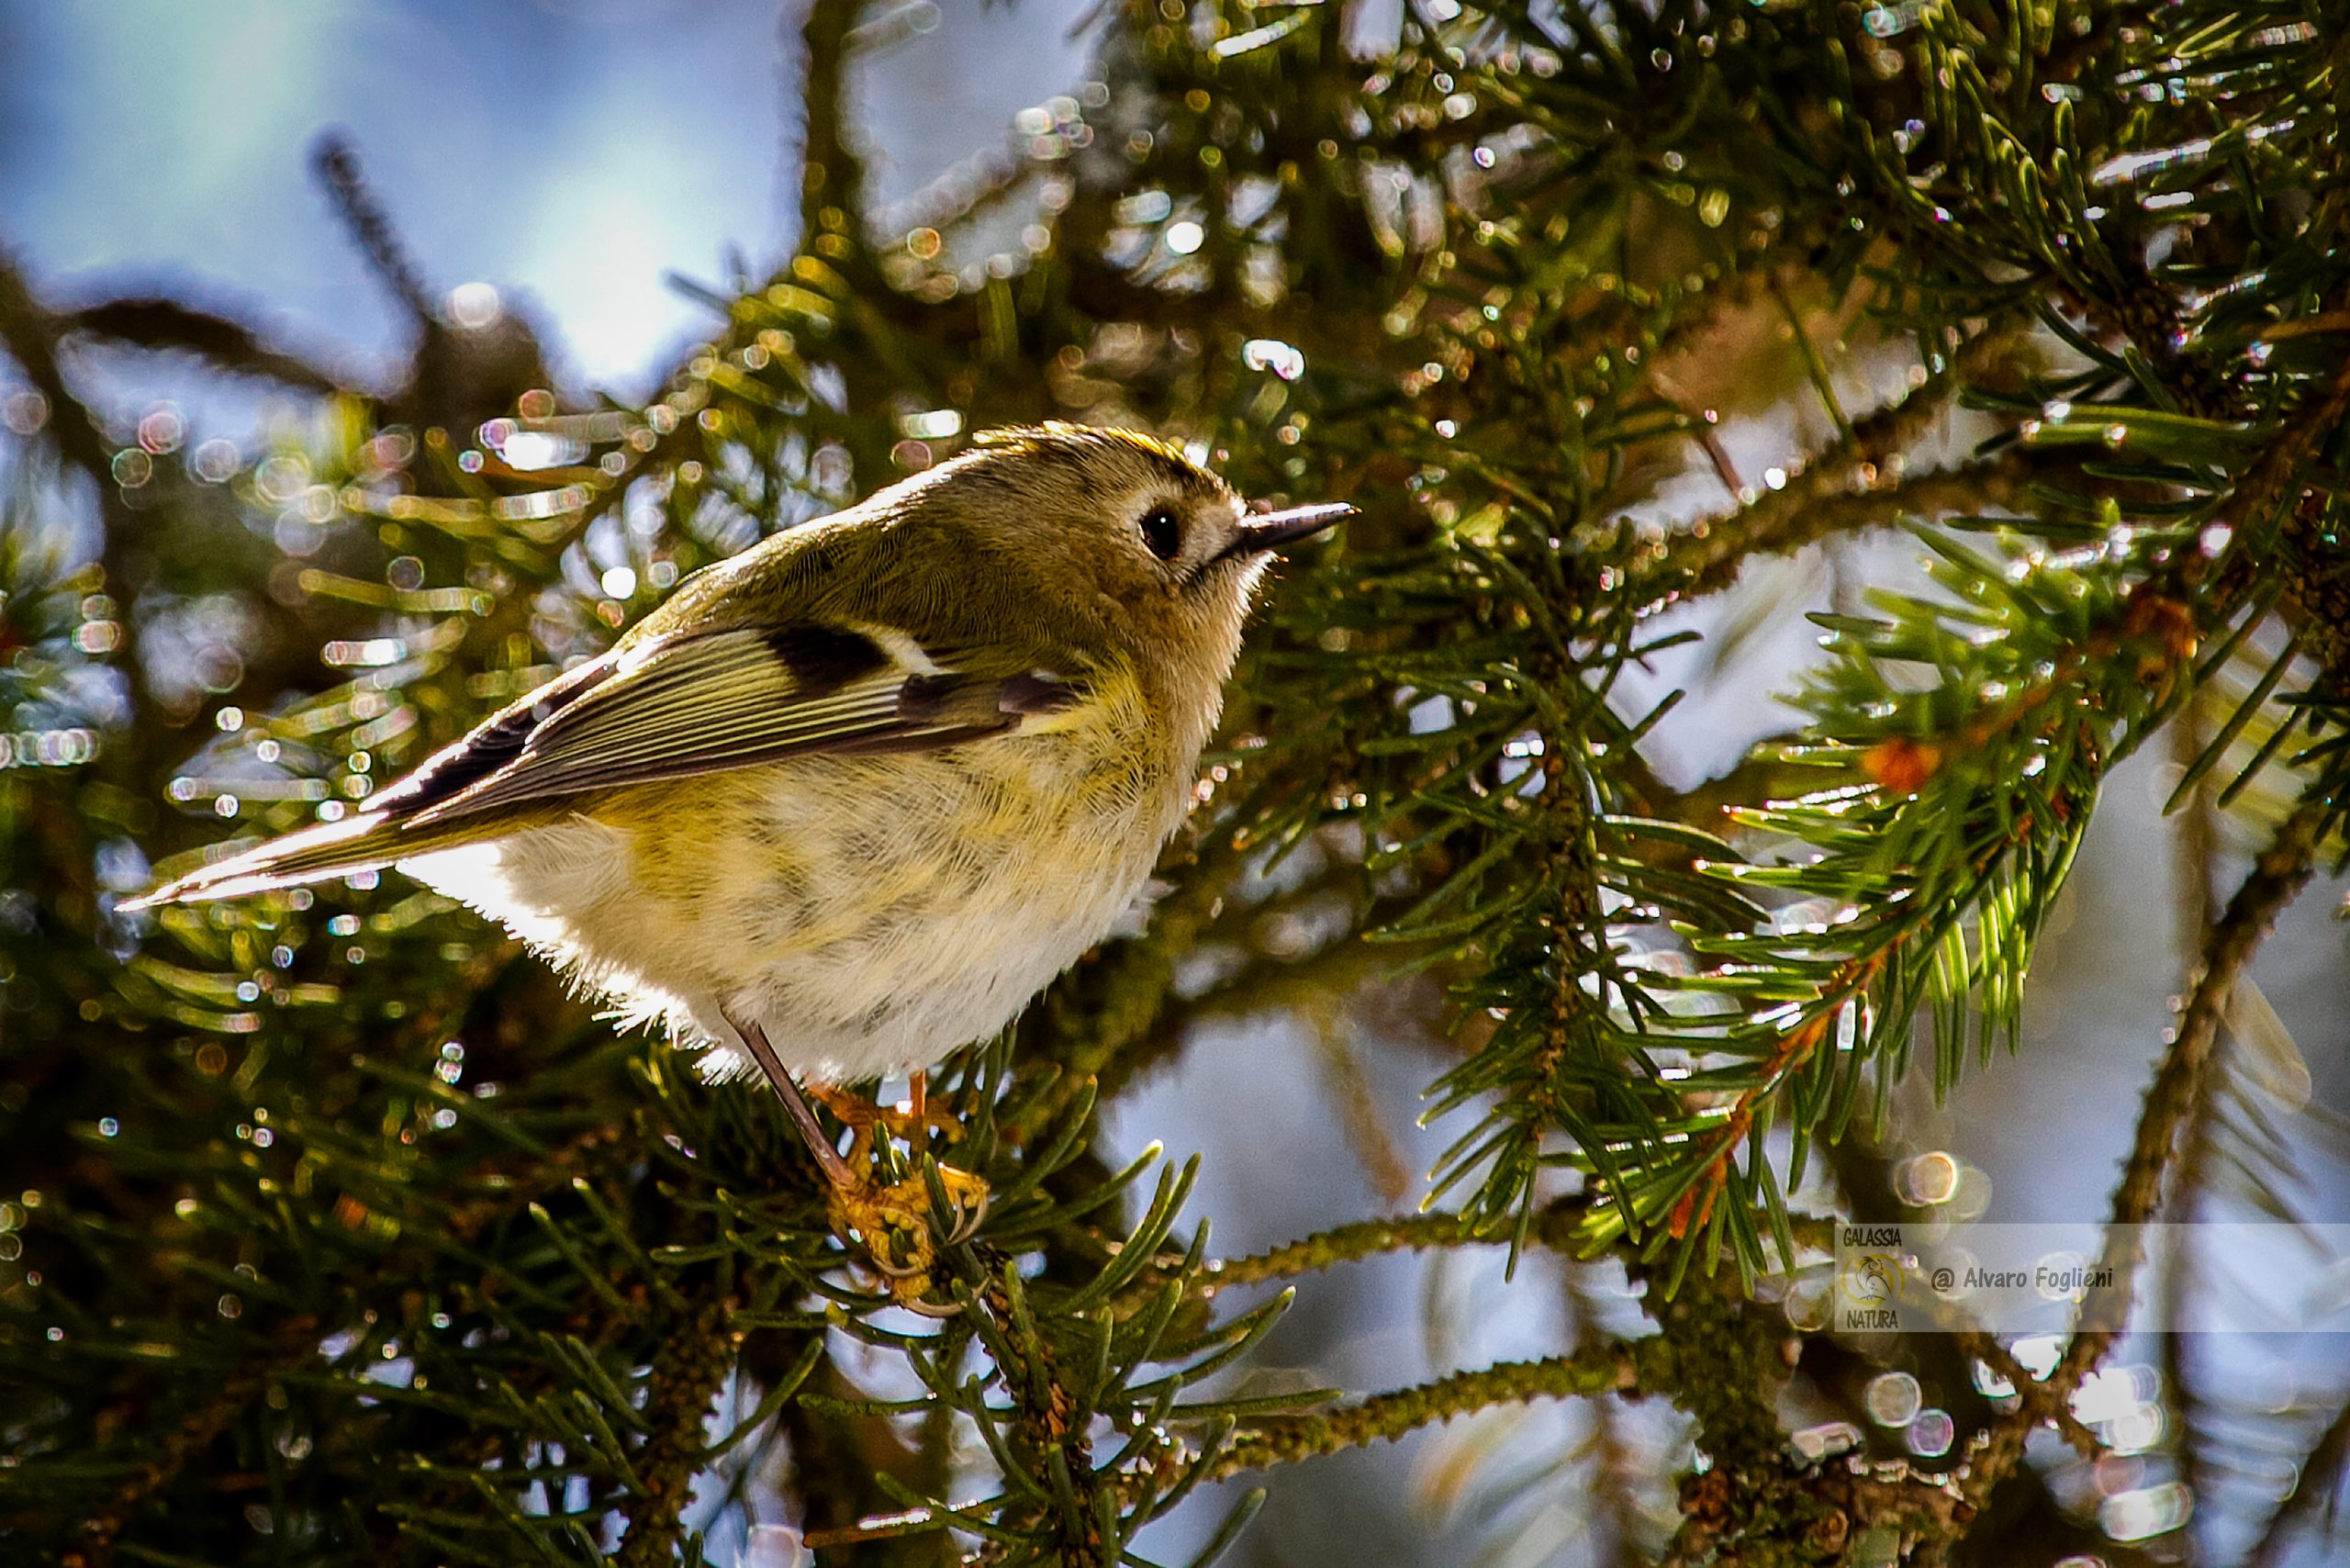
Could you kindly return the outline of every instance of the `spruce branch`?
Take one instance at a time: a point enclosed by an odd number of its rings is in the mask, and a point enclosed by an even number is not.
[[[2260,1526],[2252,1544],[2242,1559],[2246,1568],[2283,1568],[2302,1529],[2317,1517],[2333,1509],[2345,1469],[2350,1467],[2350,1402],[2339,1407],[2294,1467],[2292,1485]]]
[[[629,1523],[613,1561],[622,1568],[664,1568],[674,1562],[680,1544],[680,1516],[707,1457],[705,1421],[729,1372],[736,1366],[744,1335],[726,1325],[736,1302],[717,1295],[684,1322],[676,1323],[651,1371],[651,1393],[643,1410],[648,1437],[633,1461],[643,1483],[641,1494],[628,1499]]]
[[[1541,1206],[1522,1232],[1479,1226],[1461,1214],[1439,1212],[1350,1222],[1330,1227],[1259,1253],[1205,1261],[1189,1275],[1188,1294],[1209,1301],[1225,1291],[1304,1276],[1377,1256],[1475,1246],[1536,1247],[1571,1257],[1580,1251],[1590,1206],[1588,1199],[1570,1196]],[[1832,1249],[1834,1221],[1827,1216],[1794,1215],[1794,1231],[1804,1246]],[[1164,1256],[1138,1281],[1125,1300],[1131,1305],[1164,1284],[1188,1260]]]
[[[1956,1071],[1966,992],[1980,991],[1985,1016],[2012,1029],[2034,930],[2073,854],[2100,773],[2158,724],[2204,637],[2217,634],[2238,608],[2244,551],[2302,487],[2310,454],[2350,407],[2350,372],[2295,413],[2244,466],[2216,514],[2231,525],[2217,554],[2170,531],[2155,531],[2130,575],[2097,581],[2093,610],[2054,597],[2066,574],[2029,570],[2012,577],[1946,543],[1935,571],[1952,592],[1993,602],[1981,631],[1961,639],[1939,605],[1909,599],[1894,621],[1836,619],[1831,641],[1851,661],[1817,687],[1812,701],[1844,758],[1855,760],[1880,804],[1863,812],[1849,790],[1830,790],[1742,814],[1746,822],[1832,849],[1807,868],[1726,867],[1727,875],[1841,903],[1861,917],[1850,934],[1824,929],[1809,939],[1773,933],[1698,937],[1696,950],[1739,962],[1735,969],[1657,985],[1777,1002],[1763,1022],[1651,1025],[1652,1032],[1680,1029],[1718,1050],[1734,1041],[1744,1059],[1711,1075],[1709,1086],[1735,1096],[1688,1125],[1682,1149],[1646,1170],[1628,1200],[1594,1213],[1595,1240],[1660,1219],[1684,1256],[1718,1214],[1717,1199],[1737,1175],[1747,1202],[1775,1203],[1758,1154],[1742,1174],[1731,1163],[1766,1110],[1818,1059],[1825,1034],[1863,1008],[1872,1017],[1863,1053],[1849,1053],[1835,1091],[1806,1085],[1810,1116],[1841,1115],[1853,1098],[1858,1061],[1881,1050],[1904,1051],[1912,1010],[1932,999],[1944,1077]],[[1976,674],[1952,684],[1952,700],[1892,698],[1877,664],[1920,657]],[[1903,913],[1871,907],[1889,864],[1918,891]],[[2003,675],[1982,669],[1983,651],[1997,650]],[[1752,1269],[1757,1248],[1740,1243],[1740,1264]],[[1973,824],[1961,838],[1943,832],[1951,820]],[[1798,1163],[1810,1127],[1798,1118]],[[1971,950],[1963,918],[1977,921]],[[1783,980],[1760,978],[1785,963]]]
[[[1211,1260],[1200,1267],[1192,1290],[1206,1300],[1228,1290],[1322,1271],[1352,1261],[1398,1252],[1512,1243],[1512,1234],[1478,1226],[1462,1215],[1438,1212],[1351,1222],[1328,1228],[1259,1253],[1232,1259]],[[1539,1209],[1517,1242],[1562,1252],[1572,1250],[1586,1205],[1579,1199],[1561,1199]]]
[[[1645,1349],[1659,1343],[1652,1339],[1626,1344],[1605,1342],[1576,1352],[1454,1373],[1424,1383],[1371,1395],[1335,1412],[1284,1417],[1246,1426],[1210,1467],[1211,1476],[1221,1478],[1398,1439],[1417,1428],[1504,1404],[1649,1390],[1656,1362]]]
[[[2029,323],[2011,321],[1987,328],[1968,340],[1920,386],[1845,427],[1841,438],[1789,472],[1783,487],[1761,492],[1736,510],[1674,535],[1660,554],[1642,563],[1640,572],[1677,599],[1699,597],[1729,587],[1751,554],[1789,554],[1823,537],[1944,512],[2014,508],[2026,499],[2027,467],[2011,452],[1950,469],[1909,474],[1900,459],[1967,386],[2017,355],[2027,339]]]
[[[348,378],[299,354],[271,343],[261,332],[222,310],[204,308],[165,297],[128,296],[100,300],[73,308],[66,318],[68,330],[149,351],[178,352],[196,355],[210,367],[231,374],[266,379],[295,390],[327,395],[354,392]]]
[[[1497,1240],[1458,1214],[1433,1213],[1354,1222],[1326,1229],[1259,1254],[1209,1262],[1203,1273],[1201,1290],[1211,1295],[1225,1290],[1323,1271],[1346,1262],[1389,1253],[1489,1243]],[[1570,1248],[1585,1205],[1576,1200],[1563,1200],[1544,1207],[1524,1234],[1526,1242],[1555,1250]]]
[[[2098,1267],[2113,1276],[2111,1316],[2085,1311],[2057,1363],[2042,1385],[2049,1399],[2069,1399],[2121,1335],[2144,1245],[2139,1229],[2154,1216],[2161,1202],[2180,1128],[2207,1091],[2210,1063],[2234,988],[2277,917],[2291,902],[2311,875],[2321,806],[2306,801],[2282,824],[2204,940],[2201,971],[2143,1103],[2133,1143],[2114,1194]],[[2021,1457],[2025,1439],[2041,1417],[2029,1406],[1991,1428],[1988,1444],[1972,1460],[1964,1484],[1969,1500],[1980,1506]]]
[[[848,68],[852,38],[863,9],[863,0],[812,0],[799,28],[802,123],[800,185],[797,245],[837,263],[864,260],[864,225],[867,218],[864,161],[849,141]]]
[[[433,292],[399,236],[397,229],[367,180],[355,142],[341,129],[330,129],[318,136],[311,149],[312,166],[347,231],[375,275],[420,329],[429,327],[439,316]]]

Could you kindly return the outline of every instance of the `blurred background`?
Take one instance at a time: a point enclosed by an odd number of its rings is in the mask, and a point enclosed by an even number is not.
[[[121,292],[165,294],[263,323],[283,343],[387,386],[406,353],[407,319],[341,231],[310,167],[314,140],[331,127],[350,138],[415,264],[436,293],[479,285],[539,331],[565,398],[643,396],[715,322],[710,308],[669,281],[763,275],[789,249],[798,197],[797,6],[755,0],[573,0],[485,6],[453,0],[114,1],[106,5],[0,6],[0,237],[53,304]],[[1940,1155],[1983,1218],[2072,1224],[2090,1246],[2183,977],[2182,943],[2149,941],[2203,886],[2161,805],[2179,773],[2177,759],[2143,754],[2115,774],[2036,972],[2023,1053],[1974,1072],[1945,1105],[1908,1094],[1884,1136],[1887,1160]],[[1212,1217],[1217,1251],[1237,1255],[1363,1214],[1410,1208],[1448,1129],[1417,1127],[1419,1092],[1449,1058],[1425,994],[1373,985],[1326,1017],[1251,1017],[1201,1029],[1178,1059],[1115,1106],[1112,1158],[1153,1141],[1207,1155],[1193,1212]],[[1507,1458],[1616,1444],[1615,1464],[1663,1476],[1686,1462],[1679,1420],[1662,1408],[1611,1415],[1565,1404],[1496,1413],[1282,1474],[1238,1562],[1462,1564],[1491,1545],[1508,1566],[1610,1561],[1618,1542],[1572,1495],[1527,1486]],[[881,207],[908,207],[1008,146],[1019,113],[1085,80],[1092,0],[876,6],[852,87]],[[1619,1283],[1532,1255],[1505,1284],[1498,1251],[1359,1264],[1311,1289],[1260,1356],[1266,1385],[1394,1386],[1456,1366],[1547,1353],[1578,1320],[1626,1316]],[[1915,546],[1877,540],[1769,564],[1696,613],[1712,639],[1640,671],[1639,697],[1686,684],[1694,698],[1652,742],[1652,764],[1677,787],[1714,778],[1792,716],[1768,699],[1800,667],[1815,634],[1799,614],[1863,583],[1906,577]],[[2336,1117],[2350,1097],[2350,985],[2338,883],[2305,895],[2260,954],[2232,1047],[2289,1143],[2283,1165],[2308,1218],[2350,1222]],[[2195,1358],[2203,1384],[2256,1412],[2336,1403],[2350,1374],[2350,1339],[2240,1332],[2195,1336],[2182,1351],[2140,1337],[2114,1360],[2116,1411],[2137,1418],[2151,1457],[2170,1439],[2154,1372],[2173,1352]],[[125,424],[168,402],[200,436],[247,432],[285,395],[158,355],[88,352],[73,373]],[[2116,1535],[2164,1536],[2187,1512],[2152,1468],[2090,1474],[2042,1454],[2068,1504],[2107,1517]],[[1822,435],[1762,386],[1719,432],[1737,466],[1756,473]],[[2248,1447],[2228,1484],[2281,1495],[2288,1455]],[[2318,1306],[2350,1280],[2316,1251],[2294,1290]],[[1155,1541],[1174,1558],[1220,1510],[1189,1507]],[[1695,475],[1660,494],[1684,519],[1721,501]],[[1933,1437],[1916,1399],[1888,1385],[1885,1424]],[[2224,890],[2246,846],[2222,841],[2215,880]],[[2226,1256],[2197,1263],[2224,1280]]]

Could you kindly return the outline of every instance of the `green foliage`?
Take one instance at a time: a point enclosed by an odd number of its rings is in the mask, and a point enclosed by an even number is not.
[[[224,464],[105,432],[56,369],[59,343],[125,330],[0,291],[0,340],[36,392],[0,520],[6,1079],[0,1105],[0,1540],[79,1562],[699,1561],[707,1497],[773,1473],[818,1539],[883,1562],[1112,1563],[1203,1482],[1371,1441],[1496,1401],[1635,1387],[1676,1396],[1726,1480],[1686,1488],[1679,1548],[1776,1561],[1875,1523],[1949,1540],[1969,1519],[1934,1473],[1862,1490],[1772,1451],[1779,1320],[1743,1301],[1762,1276],[1817,1268],[1817,1227],[1786,1193],[1886,1101],[1922,1036],[1940,1088],[2016,1034],[2032,954],[2113,764],[2199,695],[2229,694],[2186,781],[2303,801],[2322,843],[2350,807],[2350,561],[2341,543],[2350,253],[2341,177],[2341,5],[1412,6],[1393,39],[1349,42],[1345,7],[1121,5],[1101,18],[1102,106],[1062,118],[1000,185],[911,236],[871,232],[836,119],[855,6],[819,0],[807,28],[811,165],[798,253],[764,283],[706,290],[718,329],[643,408],[485,396],[537,348],[436,325],[397,398],[330,396]],[[1143,422],[1199,442],[1248,494],[1355,500],[1360,521],[1279,590],[1242,670],[1214,782],[1147,935],[1114,944],[957,1070],[958,1163],[993,1184],[990,1222],[945,1263],[961,1315],[917,1325],[853,1266],[774,1107],[599,1024],[497,932],[392,878],[137,919],[113,910],[158,859],[336,814],[509,699],[599,650],[685,573],[925,465],[971,430],[1050,417]],[[1325,997],[1361,983],[1364,948],[1444,984],[1465,1047],[1430,1096],[1454,1143],[1432,1178],[1433,1221],[1333,1234],[1252,1279],[1305,1271],[1370,1250],[1488,1240],[1606,1252],[1647,1287],[1661,1337],[1404,1391],[1333,1416],[1329,1394],[1232,1398],[1215,1374],[1244,1363],[1288,1301],[1226,1307],[1185,1170],[1102,1167],[1094,1110],[1210,1011]],[[1729,810],[1661,784],[1641,752],[1674,706],[1624,695],[1748,558],[1930,516],[1928,572],[1821,624],[1799,735],[1757,755]],[[1714,414],[1799,406],[1818,449],[1751,485],[1721,454]],[[1308,950],[1270,951],[1250,930],[1308,895],[1344,912]],[[993,209],[1033,210],[1047,241],[1015,267],[969,252]],[[1729,494],[1693,527],[1672,487],[1713,474]],[[1936,473],[1929,426],[1961,417],[1976,443]],[[96,549],[68,547],[81,483],[98,487]],[[372,247],[389,248],[346,162],[333,175]],[[1179,990],[1181,959],[1237,949],[1217,979]],[[1904,385],[1877,407],[1843,401],[1890,366]]]

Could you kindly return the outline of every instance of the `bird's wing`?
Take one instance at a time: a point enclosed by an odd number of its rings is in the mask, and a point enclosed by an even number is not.
[[[549,692],[546,700],[508,711],[373,803],[419,825],[551,798],[715,771],[815,752],[856,753],[928,749],[1008,732],[1030,718],[1057,711],[1075,699],[1071,686],[1045,671],[989,672],[947,654],[933,654],[906,633],[885,629],[803,623],[786,627],[737,627],[656,636],[615,653],[595,678]]]
[[[501,817],[531,818],[532,806],[596,790],[729,769],[811,753],[853,754],[931,749],[1008,733],[1066,710],[1080,689],[1052,671],[1021,667],[1009,655],[930,650],[908,633],[881,627],[801,622],[787,626],[698,628],[642,636],[537,689],[375,796],[358,815],[296,833],[200,868],[134,902],[131,907],[229,896],[346,874],[504,832]]]

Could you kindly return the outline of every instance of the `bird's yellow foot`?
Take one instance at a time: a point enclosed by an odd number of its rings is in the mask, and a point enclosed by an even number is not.
[[[907,1145],[910,1153],[923,1153],[934,1129],[959,1137],[960,1126],[947,1112],[927,1107],[919,1090],[911,1103],[887,1109],[834,1089],[810,1085],[810,1092],[852,1130],[851,1144],[844,1158],[850,1179],[834,1183],[828,1212],[835,1232],[860,1243],[897,1304],[929,1316],[950,1316],[959,1308],[940,1306],[927,1299],[935,1288],[932,1275],[941,1235],[946,1246],[959,1245],[976,1232],[988,1213],[989,1186],[981,1177],[941,1164],[936,1169],[948,1207],[944,1214],[935,1209],[927,1182],[920,1177],[886,1183],[877,1178],[882,1152],[875,1148],[876,1131]]]
[[[929,1299],[938,1286],[934,1275],[942,1232],[948,1247],[967,1239],[984,1216],[988,1201],[988,1184],[972,1174],[944,1166],[937,1168],[952,1217],[936,1215],[926,1182],[917,1178],[885,1185],[868,1180],[833,1189],[828,1214],[835,1233],[859,1243],[896,1304],[928,1316],[952,1316],[960,1307],[941,1305]]]
[[[912,1078],[908,1099],[888,1107],[835,1087],[808,1084],[808,1092],[845,1126],[866,1137],[878,1126],[889,1136],[916,1150],[926,1147],[931,1132],[940,1132],[952,1142],[963,1136],[960,1121],[945,1104],[934,1104],[928,1097],[924,1074],[917,1073]]]

